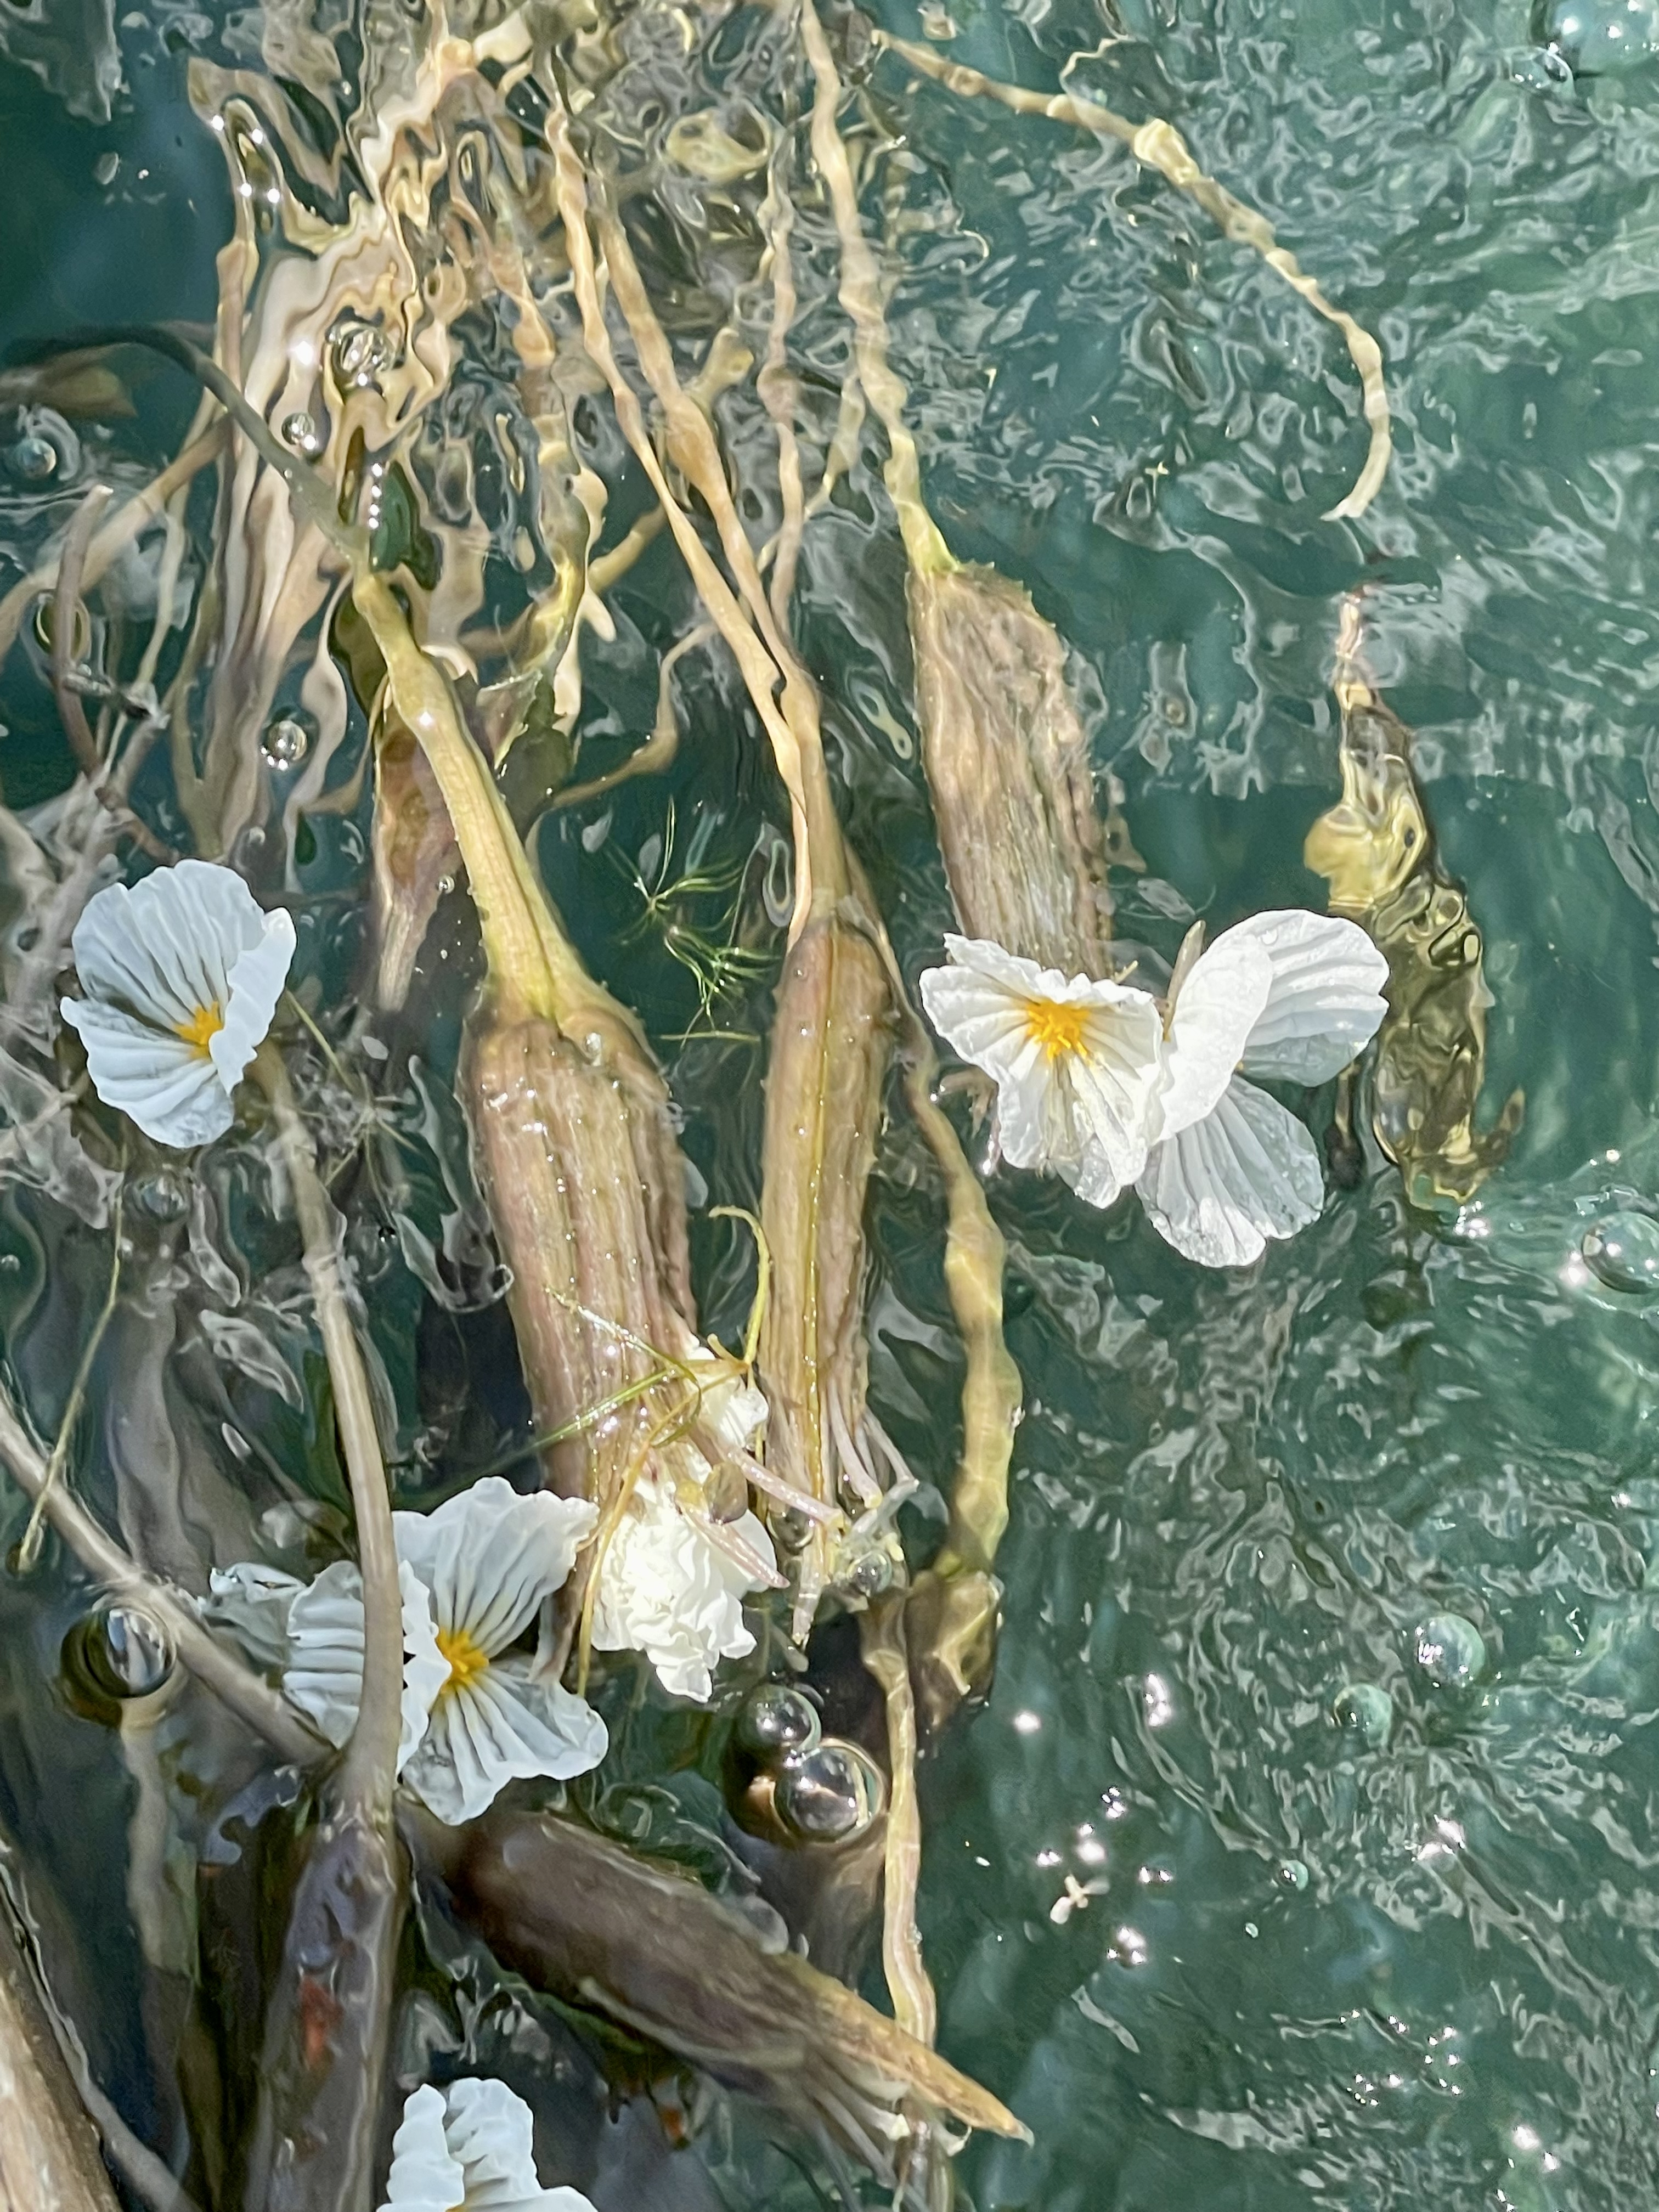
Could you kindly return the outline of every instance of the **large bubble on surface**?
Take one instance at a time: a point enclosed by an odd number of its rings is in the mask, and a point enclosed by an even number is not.
[[[1652,0],[1548,0],[1535,11],[1534,27],[1540,42],[1559,54],[1577,76],[1598,75],[1632,66],[1659,52],[1659,6]]]

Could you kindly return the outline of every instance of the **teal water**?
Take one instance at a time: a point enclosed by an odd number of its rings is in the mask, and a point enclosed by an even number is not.
[[[1322,521],[1357,472],[1357,380],[1334,332],[1122,151],[869,64],[866,99],[886,153],[866,211],[885,227],[896,360],[908,383],[933,511],[956,548],[1025,584],[1072,648],[1097,769],[1117,776],[1146,873],[1122,884],[1120,926],[1170,955],[1192,916],[1321,902],[1303,836],[1336,793],[1336,730],[1328,681],[1341,594],[1362,586],[1366,648],[1486,942],[1487,1115],[1516,1088],[1526,1115],[1510,1156],[1468,1210],[1411,1212],[1376,1146],[1323,1219],[1236,1276],[1205,1276],[1163,1248],[1137,1211],[1089,1215],[1057,1187],[1004,1174],[993,1202],[1011,1243],[1011,1341],[1026,1392],[989,1706],[960,1724],[924,1769],[922,1925],[944,2049],[1012,2105],[1036,2136],[1030,2149],[975,2141],[958,2179],[981,2212],[1599,2212],[1659,2191],[1659,1287],[1610,1288],[1584,1264],[1583,1240],[1608,1216],[1659,1208],[1659,812],[1652,543],[1659,344],[1659,71],[1641,52],[1577,78],[1545,57],[1524,8],[1424,5],[955,8],[950,49],[990,74],[1174,119],[1203,161],[1381,337],[1396,461],[1358,525]],[[187,53],[254,54],[242,11],[151,7],[106,19],[0,0],[0,342],[61,337],[92,322],[210,319],[229,204],[217,151],[183,95]],[[125,2110],[165,2153],[184,2146],[171,2071],[189,1945],[138,1929],[122,1856],[139,1789],[111,1738],[52,1688],[56,1651],[85,1594],[62,1562],[5,1589],[0,1784],[49,1900],[62,1984]],[[595,968],[649,1023],[686,1115],[685,1144],[718,1200],[753,1204],[760,1120],[757,1043],[678,1042],[697,1013],[686,973],[635,926],[671,792],[689,827],[739,863],[786,817],[733,678],[700,667],[684,690],[688,737],[671,776],[553,818],[540,856]],[[807,532],[797,625],[824,698],[848,825],[913,975],[951,925],[919,767],[896,538],[869,437],[847,496]],[[123,1457],[225,1453],[228,1427],[305,1476],[318,1455],[281,1376],[306,1371],[293,1283],[255,1285],[262,1247],[217,1187],[187,1283],[125,1319],[94,1395],[93,1494]],[[444,1309],[386,1238],[365,1196],[355,1246],[395,1398],[412,1496],[483,1463],[522,1416],[501,1310],[485,1285]],[[939,1277],[942,1218],[919,1147],[896,1116],[871,1199],[872,1401],[921,1475],[950,1470],[936,1412],[959,1369]],[[107,1246],[40,1190],[11,1189],[0,1219],[0,1297],[12,1370],[48,1431],[100,1292]],[[617,112],[741,91],[770,114],[799,100],[776,17],[757,9],[628,16]],[[585,645],[584,773],[650,726],[657,653],[688,624],[690,595],[659,544],[612,594],[618,635]],[[0,548],[15,565],[66,520],[73,486],[143,481],[177,447],[192,396],[165,370],[135,385],[134,413],[75,427],[82,453],[46,490],[0,483]],[[318,816],[296,900],[322,976],[347,988],[366,815]],[[0,790],[15,809],[46,801],[71,764],[27,640],[0,676]],[[600,2207],[697,2204],[713,2184],[675,2181],[584,2107],[545,2123]],[[729,289],[725,240],[667,195],[655,272],[680,287],[677,336],[695,349]],[[821,210],[803,218],[819,267],[797,349],[812,421],[832,420],[847,350]],[[739,2115],[706,2148],[734,2205],[830,2202]],[[695,1236],[707,1325],[739,1335],[752,1279],[726,1227]],[[465,2047],[532,2092],[564,2030],[526,2010]],[[421,1052],[450,1061],[461,990],[453,978],[422,1002]],[[693,1753],[647,1710],[628,1757],[647,1776]],[[1426,1625],[1455,1615],[1479,1639],[1449,1681]],[[722,1006],[722,1025],[763,1033],[769,978]],[[407,2033],[453,2050],[437,1998]],[[236,1312],[284,1365],[263,1378]],[[462,963],[458,902],[435,927]]]

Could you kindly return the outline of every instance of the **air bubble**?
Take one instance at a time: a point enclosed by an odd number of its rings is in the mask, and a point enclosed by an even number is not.
[[[120,1706],[156,1695],[173,1676],[176,1662],[171,1638],[152,1615],[137,1607],[113,1603],[94,1613],[77,1624],[64,1639],[62,1655],[65,1687],[76,1707],[93,1717],[110,1721]]]
[[[1393,1703],[1387,1691],[1370,1682],[1346,1686],[1334,1700],[1333,1713],[1340,1727],[1380,1747],[1387,1743],[1392,1729]]]
[[[309,746],[309,735],[304,726],[293,717],[283,717],[272,723],[264,732],[260,746],[262,757],[269,768],[278,772],[291,770],[303,761]]]
[[[322,443],[314,418],[305,410],[297,410],[286,416],[280,426],[280,434],[283,441],[297,452],[313,456],[320,450]]]
[[[1418,1629],[1414,1643],[1414,1658],[1426,1678],[1438,1688],[1464,1688],[1473,1682],[1486,1668],[1486,1655],[1483,1637],[1473,1623],[1455,1613],[1432,1616]]]
[[[11,473],[22,481],[31,483],[44,481],[55,472],[58,465],[58,455],[55,447],[47,439],[36,435],[27,435],[20,440],[10,448],[7,457],[7,465]]]
[[[1659,1219],[1636,1211],[1619,1211],[1600,1218],[1584,1231],[1580,1244],[1581,1255],[1589,1269],[1604,1286],[1615,1291],[1643,1293],[1659,1290]]]
[[[788,1762],[777,1776],[773,1799],[781,1820],[801,1840],[814,1843],[844,1843],[866,1829],[884,1808],[885,1794],[884,1779],[872,1760],[858,1746],[836,1739],[826,1739],[812,1750]]]
[[[740,1711],[736,1727],[738,1743],[750,1756],[768,1764],[811,1751],[820,1741],[821,1729],[817,1710],[802,1692],[785,1683],[767,1683],[753,1692]]]

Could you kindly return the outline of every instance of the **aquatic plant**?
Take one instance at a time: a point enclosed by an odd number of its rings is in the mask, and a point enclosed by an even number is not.
[[[223,1418],[210,1537],[181,1508],[174,1585],[106,1534],[75,1492],[81,1382],[43,1452],[0,1395],[0,1452],[35,1510],[109,1595],[147,1609],[222,1711],[179,1738],[214,1820],[252,1804],[224,2068],[185,2073],[175,2094],[203,2192],[250,2212],[587,2203],[574,2188],[543,2190],[527,2113],[502,2082],[418,2081],[392,2134],[393,2075],[405,2091],[453,2014],[459,2043],[479,2031],[434,1931],[448,1914],[611,2051],[618,2087],[642,2048],[696,2069],[874,2175],[908,2205],[951,2202],[954,2128],[1024,2133],[1001,2101],[933,2051],[938,2011],[916,1923],[927,1738],[988,1684],[1020,1383],[1003,1334],[1004,1243],[856,845],[796,602],[810,532],[854,460],[866,403],[888,445],[885,473],[905,556],[923,762],[958,922],[950,963],[921,981],[941,1032],[998,1084],[1002,1153],[1105,1205],[1136,1181],[1164,1234],[1196,1257],[1239,1265],[1316,1208],[1309,1139],[1236,1066],[1312,1081],[1360,1048],[1375,987],[1344,926],[1262,916],[1197,953],[1163,997],[1131,981],[1112,941],[1109,866],[1128,849],[1103,819],[1060,637],[1016,583],[957,562],[924,504],[829,37],[811,3],[778,19],[788,93],[778,118],[683,116],[665,136],[693,189],[732,193],[731,301],[691,304],[658,264],[655,185],[634,163],[629,18],[444,5],[393,20],[365,8],[349,36],[303,9],[273,7],[233,58],[189,72],[190,98],[223,149],[234,227],[210,347],[173,329],[75,333],[27,373],[108,407],[142,345],[194,379],[200,395],[181,450],[113,512],[94,491],[52,552],[0,603],[0,646],[32,622],[76,772],[70,842],[50,859],[22,823],[1,825],[51,892],[41,940],[9,979],[19,1152],[114,1248],[84,1375],[121,1291],[139,1139],[192,1152],[179,1243],[146,1255],[146,1296],[242,1267],[276,1319],[216,1315],[205,1365],[225,1395],[235,1346],[295,1430]],[[696,836],[677,875],[672,801],[654,858],[625,863],[641,909],[625,943],[662,955],[697,1013],[681,1040],[769,1013],[750,1323],[737,1352],[704,1332],[680,1104],[641,1017],[586,954],[610,817],[593,811],[555,903],[544,825],[664,773],[688,773],[698,805],[722,796],[683,741],[670,678],[693,652],[730,657],[768,758],[744,768],[787,816],[787,890],[754,908],[750,867],[707,866]],[[738,1689],[784,1675],[823,1694],[829,1645],[854,1614],[865,1721],[767,1768],[733,1832],[794,1856],[794,1897],[812,1925],[846,1924],[848,1972],[878,1897],[891,2018],[748,1923],[705,1884],[608,1832],[637,1729],[679,1725],[719,1772]],[[377,1313],[376,1234],[428,1291],[465,1304],[439,1270],[437,1236],[386,1194],[420,1174],[460,1194],[503,1303],[528,1411],[491,1470],[402,1435],[387,1346],[410,1368],[411,1316]],[[867,1208],[888,1129],[890,1078],[921,1140],[963,1368],[959,1450],[913,1468],[872,1405]],[[620,765],[576,779],[584,636],[614,637],[606,593],[662,537],[690,622],[659,652],[651,734]],[[1363,375],[1370,448],[1340,514],[1358,514],[1388,457],[1376,348],[1168,125],[1048,100],[1043,112],[1108,131],[1246,240],[1343,333]],[[798,318],[844,312],[854,354],[828,440],[814,440],[791,345]],[[349,956],[289,912],[326,905],[307,887],[329,824],[370,813],[366,850],[330,865],[371,919]],[[93,595],[158,526],[155,623],[134,667],[93,621]],[[945,1525],[931,1558],[899,1519],[906,1501],[943,1490]],[[623,483],[655,502],[601,554],[606,515]],[[56,989],[68,945],[83,995],[60,1002],[86,1060],[60,1039]],[[827,194],[832,250],[800,252],[798,226]],[[243,1854],[215,1832],[179,1848],[216,1870]],[[204,1942],[191,1968],[199,2045],[213,1973]],[[97,888],[125,842],[150,873]],[[452,1089],[459,1138],[447,1154],[434,1094]],[[210,534],[192,523],[192,489],[213,472]],[[737,325],[761,302],[761,366]],[[462,1486],[428,1512],[392,1498]],[[969,71],[947,83],[1027,104]]]

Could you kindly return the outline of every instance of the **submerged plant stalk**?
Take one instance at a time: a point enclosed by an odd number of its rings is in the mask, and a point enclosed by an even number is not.
[[[1024,2125],[997,2100],[845,1987],[792,1953],[763,1951],[746,1924],[693,1879],[641,1858],[581,1826],[551,1816],[495,1811],[463,1834],[422,1826],[420,1849],[441,1871],[459,1907],[502,1959],[539,1986],[600,2009],[734,2089],[760,2098],[796,2124],[803,2122],[890,2182],[895,2142],[910,2135],[900,2109],[907,2103],[971,2127],[1029,2141]]]

